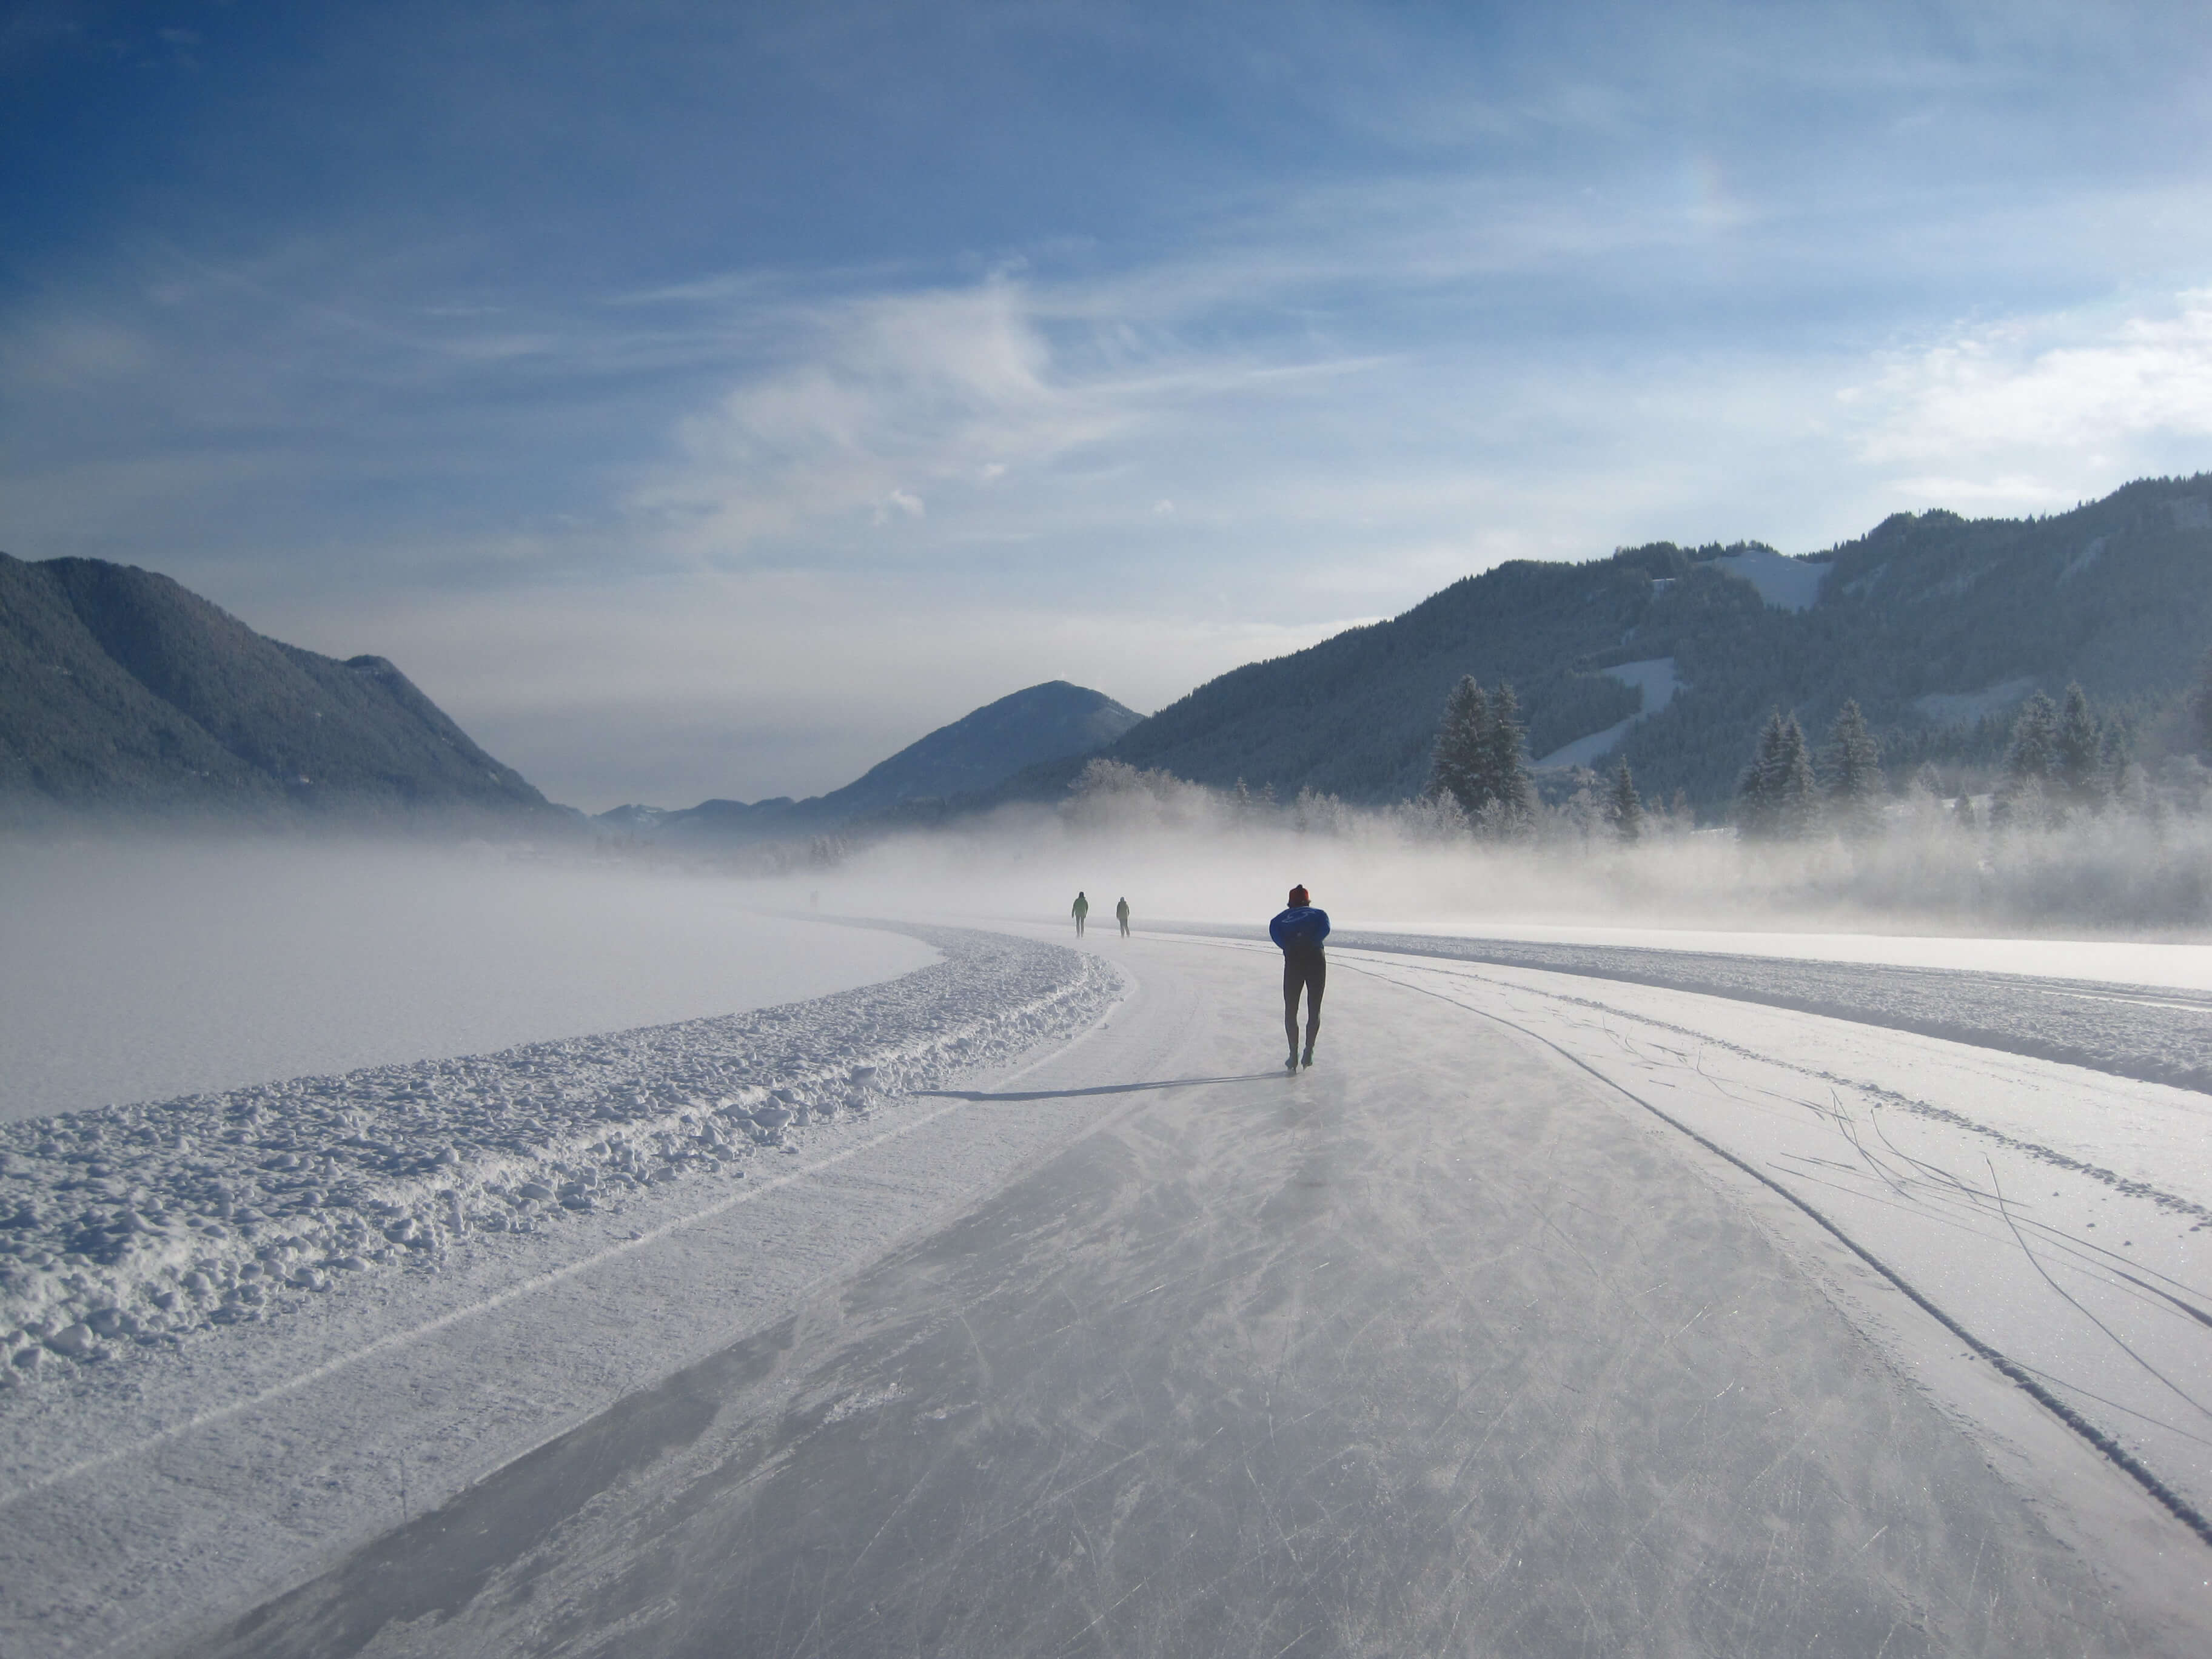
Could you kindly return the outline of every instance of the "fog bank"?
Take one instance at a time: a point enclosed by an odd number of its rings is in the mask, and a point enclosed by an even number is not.
[[[524,1042],[737,1012],[817,996],[895,976],[937,959],[931,949],[904,936],[758,915],[757,886],[633,867],[518,861],[505,854],[380,846],[90,841],[6,846],[0,873],[0,1119],[152,1098],[371,1065],[495,1050]]]

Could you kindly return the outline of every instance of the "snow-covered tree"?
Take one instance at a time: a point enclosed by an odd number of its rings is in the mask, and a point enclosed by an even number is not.
[[[2008,782],[2046,781],[2053,774],[2057,758],[2058,726],[2057,709],[2047,696],[2037,690],[2026,699],[2016,719],[2003,765]]]
[[[1990,812],[1992,828],[2003,829],[2020,824],[2039,825],[2047,820],[2058,757],[2059,723],[2057,711],[2048,697],[2038,690],[2027,698],[2016,719],[2004,763],[2004,775],[1992,799]]]
[[[1832,726],[1824,761],[1826,793],[1838,829],[1847,836],[1864,836],[1880,827],[1880,803],[1883,790],[1879,748],[1855,700],[1846,700]]]
[[[2098,763],[2099,784],[2106,799],[2129,803],[2139,793],[2132,747],[2126,727],[2116,719],[2103,726]]]
[[[1473,676],[1465,676],[1449,692],[1434,746],[1428,794],[1432,798],[1451,799],[1470,817],[1478,813],[1493,792],[1487,784],[1491,738],[1491,710],[1488,698]]]
[[[1737,794],[1737,817],[1740,834],[1748,839],[1800,839],[1810,830],[1817,814],[1818,793],[1808,744],[1795,716],[1773,711],[1761,733],[1754,759],[1740,779]]]
[[[2101,767],[2102,736],[2086,696],[2078,684],[2070,684],[2067,689],[2057,720],[2053,744],[2053,776],[2059,794],[2069,805],[2099,811],[2106,802],[2106,792]]]
[[[2200,662],[2197,680],[2188,696],[2189,731],[2191,749],[2201,757],[2212,761],[2212,649],[2208,649]]]
[[[1492,791],[1496,809],[1492,820],[1496,833],[1506,838],[1525,835],[1535,823],[1537,800],[1525,744],[1526,730],[1511,684],[1502,682],[1490,698],[1486,750],[1488,760],[1485,780]]]
[[[1634,844],[1642,836],[1645,814],[1644,805],[1635,787],[1629,765],[1625,758],[1620,761],[1604,809],[1604,816],[1616,838],[1624,844]]]

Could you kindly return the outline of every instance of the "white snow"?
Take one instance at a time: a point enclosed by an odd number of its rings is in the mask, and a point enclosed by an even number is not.
[[[1588,766],[1610,751],[1634,724],[1667,708],[1680,688],[1674,657],[1613,665],[1602,672],[1640,692],[1643,700],[1638,712],[1596,732],[1588,734],[1559,748],[1534,763],[1536,770]]]
[[[384,847],[189,846],[100,843],[9,846],[0,871],[0,1119],[431,1057],[482,1053],[526,1042],[728,1012],[816,996],[906,973],[933,959],[913,938],[750,914],[738,884],[641,872]]]
[[[1822,583],[1832,568],[1832,561],[1791,558],[1769,549],[1759,548],[1716,558],[1711,562],[1717,571],[1751,583],[1768,605],[1793,611],[1805,611],[1817,600]]]
[[[1732,1157],[1827,1222],[1973,1340],[2203,1513],[2212,1510],[2212,1097],[1919,1036],[1687,993],[1540,971],[1344,951],[1360,969],[1518,1026]]]
[[[302,1573],[421,1510],[635,1390],[707,1355],[1076,1133],[1127,1079],[1129,1054],[1073,1087],[984,1103],[946,1089],[1075,1041],[1110,1015],[1126,980],[1099,957],[1025,939],[917,927],[912,945],[942,959],[898,978],[782,1006],[0,1125],[0,1515],[15,1571],[0,1578],[0,1650],[69,1630],[87,1647],[143,1648]],[[1589,1072],[1686,1158],[1770,1205],[1761,1218],[1793,1251],[1838,1234],[1961,1335],[1952,1350],[2046,1398],[2186,1504],[2212,1510],[2212,1095],[1869,1024],[1584,975],[1340,947],[1339,967],[1434,997],[1439,1018],[1504,1021]],[[2212,989],[2212,945],[1461,922],[1438,917],[1392,930],[1430,938],[1632,947],[1782,962],[1965,969],[2125,988],[2129,1005]],[[1929,1390],[1948,1389],[1912,1321],[1857,1310],[1865,1335]],[[1425,1087],[1480,1105],[1480,1082],[1439,1067]],[[1251,1013],[1271,1046],[1271,989],[1262,971]],[[1963,1420],[1987,1408],[1968,1392],[1944,1401]],[[1337,1018],[1356,1018],[1356,994],[1331,988]],[[1157,1042],[1117,1019],[1109,1042]],[[1272,949],[1206,938],[1205,951]]]
[[[1968,970],[2212,992],[2212,945],[2134,940],[2095,940],[1699,929],[1528,922],[1506,923],[1438,921],[1387,923],[1389,932],[1443,938],[1600,945],[1723,954],[1778,959]]]
[[[0,1650],[69,1628],[84,1644],[142,1644],[247,1591],[265,1591],[393,1521],[401,1492],[416,1513],[629,1391],[722,1346],[837,1265],[868,1257],[963,1192],[1003,1176],[1093,1107],[982,1113],[930,1093],[1077,1037],[1112,1007],[1122,981],[1107,963],[1055,945],[946,930],[923,930],[943,961],[896,980],[795,1005],[596,1037],[0,1126],[0,1518],[16,1570],[0,1581]]]
[[[1632,715],[1607,727],[1570,742],[1533,763],[1533,770],[1547,770],[1589,766],[1610,752],[1641,716]]]

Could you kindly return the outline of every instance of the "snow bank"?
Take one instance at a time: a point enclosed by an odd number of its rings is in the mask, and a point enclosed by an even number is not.
[[[764,1150],[788,1143],[817,1121],[866,1115],[899,1097],[1082,1030],[1115,994],[1111,969],[1061,947],[956,929],[913,927],[946,959],[895,981],[785,1006],[510,1049],[21,1121],[0,1129],[0,1389],[110,1357],[152,1356],[221,1327],[264,1322],[300,1300],[393,1275],[428,1272],[472,1238],[536,1235],[676,1182],[736,1182]]]

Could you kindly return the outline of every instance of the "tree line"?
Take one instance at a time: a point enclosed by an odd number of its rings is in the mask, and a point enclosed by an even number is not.
[[[1817,746],[1791,712],[1777,708],[1767,716],[1736,785],[1731,816],[1738,836],[1747,841],[1788,842],[1826,834],[1860,840],[1881,833],[1884,803],[1891,793],[1879,741],[1855,700],[1847,700]],[[2141,793],[2128,732],[2119,719],[2100,719],[2080,685],[2070,684],[2058,702],[2038,690],[2024,701],[2014,719],[1998,783],[1988,799],[1988,828],[2050,828],[2081,814],[2097,814]],[[1456,815],[1478,837],[1504,841],[1528,837],[1543,813],[1527,751],[1525,721],[1510,684],[1487,688],[1467,675],[1449,691],[1437,732],[1423,802]],[[1614,840],[1632,844],[1645,834],[1650,811],[1623,757],[1606,777],[1598,811]],[[2188,704],[2192,737],[2201,753],[2212,757],[2212,652]],[[1961,790],[1949,809],[1959,824],[1974,828],[1979,821],[1972,799]],[[1932,768],[1923,764],[1912,780],[1916,787],[1940,799],[1942,784]]]

